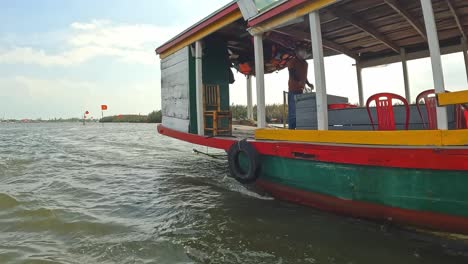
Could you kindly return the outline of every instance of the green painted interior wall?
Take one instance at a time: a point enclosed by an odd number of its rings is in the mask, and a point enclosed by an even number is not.
[[[219,85],[220,89],[221,110],[229,110],[230,105],[229,92],[229,61],[227,51],[227,43],[221,39],[213,38],[207,38],[204,40],[203,59],[203,84],[215,84]],[[189,59],[189,78],[190,126],[189,131],[193,134],[197,134],[197,123],[196,100],[196,82],[195,59],[190,50]],[[207,125],[211,127],[210,120],[207,120]]]
[[[204,41],[205,45],[203,51],[203,80],[204,84],[218,84],[220,87],[221,110],[229,110],[229,64],[230,64],[227,51],[227,45],[226,41],[214,38],[209,38]]]
[[[189,133],[196,134],[198,134],[197,121],[196,100],[196,81],[195,62],[195,58],[193,53],[192,55],[192,49],[189,49],[189,105],[190,103],[189,109],[190,113],[189,114],[190,118],[189,129]]]

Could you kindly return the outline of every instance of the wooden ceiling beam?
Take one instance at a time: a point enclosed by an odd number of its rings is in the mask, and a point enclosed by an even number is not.
[[[425,29],[422,24],[415,17],[409,13],[409,11],[405,8],[396,0],[384,0],[386,4],[390,6],[393,9],[407,21],[421,36],[423,39],[427,41],[427,37]]]
[[[326,39],[322,39],[322,45],[327,48],[334,51],[344,54],[358,61],[359,55],[352,51],[332,41]]]
[[[454,4],[452,0],[446,0],[446,1],[451,12],[456,22],[457,26],[459,29],[463,38],[463,39],[467,39],[466,33],[465,33],[463,25],[461,22],[460,18],[456,11]]]
[[[383,34],[379,32],[372,26],[366,22],[354,16],[349,14],[350,12],[335,8],[327,11],[340,19],[341,19],[367,33],[377,40],[383,43],[395,52],[400,54],[400,47]]]
[[[322,45],[326,48],[330,50],[332,50],[348,56],[355,59],[358,59],[358,54],[347,48],[332,41],[326,39],[322,39]],[[298,40],[307,42],[311,43],[310,35],[304,32],[299,31],[291,29],[282,30],[276,29],[274,32],[294,38]]]

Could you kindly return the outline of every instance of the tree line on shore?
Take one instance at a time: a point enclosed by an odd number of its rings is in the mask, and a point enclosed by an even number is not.
[[[162,115],[161,110],[157,111],[153,111],[147,115],[119,115],[109,116],[103,117],[100,121],[100,122],[105,123],[113,122],[122,123],[161,123],[162,119]]]
[[[88,122],[97,122],[97,121],[105,123],[115,122],[122,123],[161,123],[162,119],[162,114],[161,109],[157,111],[153,111],[147,115],[122,115],[106,116],[101,119],[85,120]],[[287,108],[280,104],[266,105],[266,121],[269,123],[283,123],[283,117],[287,117]],[[2,122],[83,122],[83,118],[67,118],[69,119],[55,118],[46,120],[40,119],[31,120],[27,119],[21,120],[13,120],[15,119],[7,120],[0,120]],[[230,112],[231,110],[233,120],[247,120],[247,106],[243,105],[234,105],[234,104],[230,106]],[[256,106],[254,106],[253,111],[254,119],[256,120],[257,113]]]
[[[266,105],[265,109],[266,117],[266,121],[269,123],[282,123],[284,118],[287,118],[288,108],[281,104],[272,104],[270,105]],[[247,106],[243,105],[230,105],[230,109],[234,120],[247,120]],[[257,107],[254,105],[253,110],[254,119],[257,120]]]
[[[153,111],[147,115],[122,115],[108,116],[101,119],[100,122],[106,123],[109,122],[136,123],[161,123],[162,119],[162,115],[161,110],[157,111]],[[267,105],[265,109],[266,113],[266,121],[269,123],[282,123],[284,117],[287,117],[287,106],[286,108],[281,104],[270,104],[272,105]],[[234,105],[234,104],[230,106],[230,112],[231,110],[233,120],[247,120],[247,106],[243,105]],[[254,106],[253,111],[254,118],[256,121],[257,111],[256,106]]]

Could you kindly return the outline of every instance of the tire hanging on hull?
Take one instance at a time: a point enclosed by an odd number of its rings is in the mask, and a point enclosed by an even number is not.
[[[258,153],[252,144],[251,144],[244,139],[233,144],[228,151],[228,159],[229,169],[231,176],[241,183],[246,184],[255,182],[259,176],[260,158]],[[246,170],[242,168],[239,159],[241,153],[247,157],[248,161],[248,169]]]

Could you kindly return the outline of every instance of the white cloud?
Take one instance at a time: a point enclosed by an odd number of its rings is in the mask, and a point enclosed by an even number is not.
[[[0,50],[0,63],[9,64],[31,64],[45,66],[67,66],[81,64],[97,57],[112,57],[124,62],[151,65],[156,65],[158,60],[154,52],[155,47],[159,45],[165,40],[174,32],[174,28],[161,27],[150,25],[141,24],[129,25],[116,25],[109,21],[101,20],[94,20],[89,23],[83,23],[75,22],[70,25],[68,34],[65,43],[57,43],[57,47],[65,45],[63,51],[54,53],[30,47],[17,47],[7,50]]]
[[[137,81],[109,87],[101,83],[71,80],[64,78],[47,79],[30,77],[19,75],[4,78],[0,78],[0,113],[6,114],[7,118],[40,118],[67,117],[76,117],[85,110],[89,110],[93,116],[100,116],[100,111],[99,106],[106,103],[110,108],[105,114],[112,115],[125,113],[146,114],[152,111],[160,108],[160,92],[155,88],[159,81]],[[133,91],[130,96],[128,91]],[[111,87],[113,92],[109,91]]]

